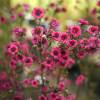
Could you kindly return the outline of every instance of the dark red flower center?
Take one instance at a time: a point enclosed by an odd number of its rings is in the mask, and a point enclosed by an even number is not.
[[[36,15],[39,16],[41,15],[41,11],[40,10],[36,10]]]
[[[54,55],[58,55],[58,51],[56,50],[54,50],[53,53]]]

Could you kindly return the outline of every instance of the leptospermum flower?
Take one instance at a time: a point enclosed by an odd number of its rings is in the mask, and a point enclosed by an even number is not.
[[[39,95],[38,100],[47,100],[47,97],[44,95],[40,96]]]
[[[81,86],[84,82],[85,80],[85,76],[83,75],[79,75],[76,79],[75,83],[76,83],[77,86]]]
[[[68,42],[68,46],[71,48],[75,48],[77,45],[78,44],[76,40],[72,39],[74,40],[69,40]]]
[[[58,88],[59,90],[63,90],[65,87],[65,86],[64,82],[59,82],[58,84]]]
[[[42,8],[36,7],[38,8],[34,8],[32,11],[32,16],[37,19],[39,19],[43,17],[44,15],[44,10]]]
[[[92,26],[94,25],[90,26],[89,26],[87,30],[89,33],[89,34],[94,35],[96,35],[99,31],[98,26]]]
[[[15,94],[12,99],[11,97],[10,99],[21,100],[26,100],[31,97],[34,99],[32,95],[32,91],[29,91],[29,88],[33,89],[35,93],[37,93],[35,96],[36,100],[48,100],[46,99],[55,100],[74,100],[73,95],[72,97],[72,92],[69,93],[73,80],[70,80],[70,73],[74,68],[74,64],[75,66],[79,63],[76,62],[81,62],[82,58],[82,62],[86,56],[91,55],[100,49],[99,29],[95,26],[91,25],[89,25],[89,22],[81,19],[77,25],[71,26],[70,26],[68,30],[62,32],[58,29],[60,24],[57,20],[51,20],[48,24],[46,28],[44,25],[46,23],[41,23],[40,19],[44,16],[44,11],[39,8],[34,8],[32,14],[34,18],[39,20],[33,20],[37,22],[36,23],[32,29],[32,37],[30,38],[25,36],[26,34],[26,28],[20,27],[18,26],[13,28],[13,41],[12,41],[6,46],[4,54],[5,54],[5,61],[0,63],[0,67],[2,66],[0,73],[0,92],[6,91],[7,92],[11,89]],[[86,79],[84,75],[81,74],[75,78],[75,84],[78,86],[83,86],[82,84],[84,83]],[[25,70],[26,68],[29,73],[23,75],[23,70],[27,71]],[[62,8],[57,7],[56,11],[61,12]],[[27,94],[24,92],[30,92],[29,95],[25,96]],[[2,71],[4,71],[7,73],[2,74],[1,75]],[[8,97],[6,98],[5,96],[5,99],[9,99]],[[27,97],[28,98],[23,98],[23,97]],[[7,66],[7,70],[6,72],[6,68]],[[22,92],[23,90],[23,94],[21,94]],[[6,76],[9,75],[9,77]]]
[[[16,19],[16,15],[11,15],[10,17],[11,21],[15,21]]]
[[[88,25],[89,23],[87,20],[81,19],[79,21],[80,26],[81,25]]]
[[[39,84],[38,80],[33,80],[32,79],[31,84],[33,88],[37,88]]]
[[[17,62],[15,60],[11,60],[10,64],[9,65],[10,69],[15,70],[16,68]]]
[[[72,37],[77,37],[81,35],[81,31],[80,26],[72,26],[69,28],[69,32],[72,33],[70,34],[74,36]]]
[[[7,50],[9,54],[16,54],[18,51],[18,46],[16,44],[12,43],[11,43],[8,48]]]
[[[24,79],[23,82],[22,82],[24,87],[29,87],[31,82],[32,81],[28,78],[26,79]]]
[[[54,64],[53,60],[49,58],[47,58],[44,63],[47,70],[48,69],[52,69]]]
[[[6,22],[6,18],[3,16],[1,16],[0,19],[0,24],[5,24]]]
[[[60,40],[61,42],[66,44],[69,38],[68,34],[66,33],[62,33],[60,36]]]
[[[51,53],[50,52],[51,56],[53,56],[55,58],[59,58],[60,56],[60,48],[56,47],[54,48],[52,48]]]
[[[58,41],[60,40],[60,32],[55,32],[55,31],[51,33],[52,37],[53,40]]]
[[[49,95],[50,100],[55,100],[57,96],[57,94],[53,92],[52,91]]]
[[[80,51],[77,53],[77,57],[81,59],[85,57],[86,53],[84,51]]]
[[[50,23],[50,27],[54,29],[57,29],[59,27],[59,23],[56,19],[52,19]]]
[[[32,57],[24,57],[23,62],[26,67],[31,67],[33,63],[33,61]]]
[[[24,98],[23,99],[23,94],[19,92],[17,94],[16,92],[13,98],[13,100],[23,100]]]
[[[100,0],[98,0],[97,5],[99,8],[100,6]]]
[[[35,35],[39,35],[43,34],[43,27],[41,26],[36,26],[38,27],[34,27],[32,30],[32,35],[34,36]]]

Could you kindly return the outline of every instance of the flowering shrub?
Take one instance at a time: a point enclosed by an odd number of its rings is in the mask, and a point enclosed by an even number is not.
[[[32,35],[32,37],[26,37],[27,31],[22,27],[14,27],[12,32],[13,37],[11,41],[11,42],[8,43],[4,49],[4,54],[5,60],[1,59],[0,62],[1,69],[0,74],[0,93],[2,93],[1,97],[0,95],[1,100],[76,100],[77,98],[77,93],[76,96],[73,89],[73,93],[71,87],[73,84],[77,87],[79,87],[83,86],[86,81],[86,77],[83,73],[79,73],[81,74],[75,76],[73,80],[71,80],[69,71],[73,68],[75,64],[80,64],[82,59],[85,59],[86,57],[91,55],[97,51],[100,50],[100,35],[98,26],[90,25],[89,22],[82,19],[79,21],[77,25],[69,26],[68,25],[68,29],[64,32],[58,31],[57,30],[60,24],[55,20],[51,20],[51,22],[49,22],[48,27],[44,26],[41,20],[44,16],[45,11],[41,8],[34,8],[32,11],[32,15],[36,23],[32,29],[31,31]]]

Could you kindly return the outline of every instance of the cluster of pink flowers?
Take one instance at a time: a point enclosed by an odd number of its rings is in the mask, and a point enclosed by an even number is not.
[[[16,39],[11,41],[12,42],[8,43],[4,50],[5,56],[7,61],[6,63],[6,67],[4,70],[5,72],[0,71],[0,91],[9,90],[8,93],[11,89],[12,91],[12,99],[10,96],[10,100],[75,100],[75,97],[69,88],[72,83],[72,80],[70,80],[69,74],[68,70],[74,67],[74,65],[86,57],[93,54],[94,53],[98,50],[100,50],[100,39],[99,37],[100,35],[98,26],[90,25],[88,21],[81,19],[77,25],[70,26],[69,25],[67,30],[63,32],[55,30],[60,25],[57,20],[53,20],[49,23],[48,27],[43,26],[42,22],[38,19],[44,18],[44,13],[45,11],[41,8],[36,7],[32,11],[32,15],[35,19],[36,20],[36,24],[34,26],[31,31],[32,35],[32,37],[28,38],[25,36],[27,34],[24,28],[22,27],[14,27],[12,32]],[[81,74],[77,76],[76,76],[74,80],[75,80],[75,86],[79,87],[83,85],[84,84],[86,79],[85,75]],[[27,92],[28,96],[26,94],[26,90]],[[0,64],[2,64],[3,65],[2,61]],[[37,24],[37,20],[39,21]],[[8,70],[6,73],[6,69]]]

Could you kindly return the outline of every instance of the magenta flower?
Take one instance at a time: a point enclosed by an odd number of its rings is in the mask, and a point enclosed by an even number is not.
[[[26,67],[28,67],[32,66],[33,62],[33,59],[30,57],[24,57],[23,62]]]
[[[32,87],[37,88],[39,84],[38,80],[32,80],[31,83]]]
[[[89,26],[87,30],[89,33],[89,34],[94,35],[96,35],[99,31],[98,26],[94,26],[93,25]]]
[[[42,26],[36,26],[38,27],[34,27],[32,30],[32,34],[33,36],[36,35],[42,35],[43,34],[43,30],[44,30]]]
[[[10,17],[11,21],[15,21],[16,19],[16,15],[11,15]]]
[[[80,26],[71,26],[69,30],[69,31],[71,34],[72,35],[75,37],[77,37],[81,35],[81,31]]]
[[[32,16],[37,19],[39,19],[43,17],[44,15],[44,10],[41,8],[34,8],[32,11]]]
[[[80,25],[88,25],[90,23],[86,20],[82,19],[79,20]]]
[[[53,56],[55,58],[59,58],[60,56],[60,49],[58,47],[54,47],[53,49],[52,47],[51,54],[50,52],[51,56]]]
[[[60,41],[63,43],[67,43],[67,42],[69,38],[68,34],[66,33],[62,33],[60,36]]]
[[[24,4],[23,5],[23,9],[26,11],[28,11],[30,7],[30,5],[26,3]]]
[[[5,24],[6,22],[6,18],[3,16],[1,16],[0,19],[0,24]]]
[[[75,83],[76,83],[77,86],[81,86],[84,82],[85,80],[85,76],[83,75],[79,75],[76,79]]]
[[[55,100],[57,96],[57,94],[52,92],[49,94],[49,96],[50,100]]]
[[[15,94],[13,98],[13,100],[23,100],[24,98],[23,99],[23,94],[19,92]]]
[[[9,49],[7,49],[9,54],[13,54],[12,55],[17,53],[18,51],[18,46],[16,44],[12,43],[11,43],[8,48]]]
[[[29,78],[25,79],[24,78],[23,82],[22,82],[24,87],[29,87],[31,82]]]
[[[51,33],[53,40],[58,41],[60,40],[60,32],[53,32]]]
[[[46,58],[46,60],[44,62],[46,69],[52,69],[54,64],[52,59],[48,58]]]
[[[44,95],[40,96],[39,95],[38,100],[47,100],[47,97]]]
[[[10,65],[9,64],[10,69],[15,70],[16,68],[17,62],[15,60],[11,60]]]
[[[58,84],[58,88],[59,90],[63,90],[65,87],[65,86],[64,82],[59,82]]]
[[[54,29],[58,28],[59,24],[59,23],[56,19],[52,19],[50,23],[50,27]]]
[[[68,42],[68,46],[72,48],[75,48],[77,45],[78,44],[76,40],[69,40]]]
[[[42,88],[42,92],[45,93],[48,91],[48,86],[43,86]]]
[[[84,51],[80,51],[77,53],[77,57],[81,59],[85,57],[86,53]]]
[[[97,6],[100,7],[100,0],[97,2]]]

